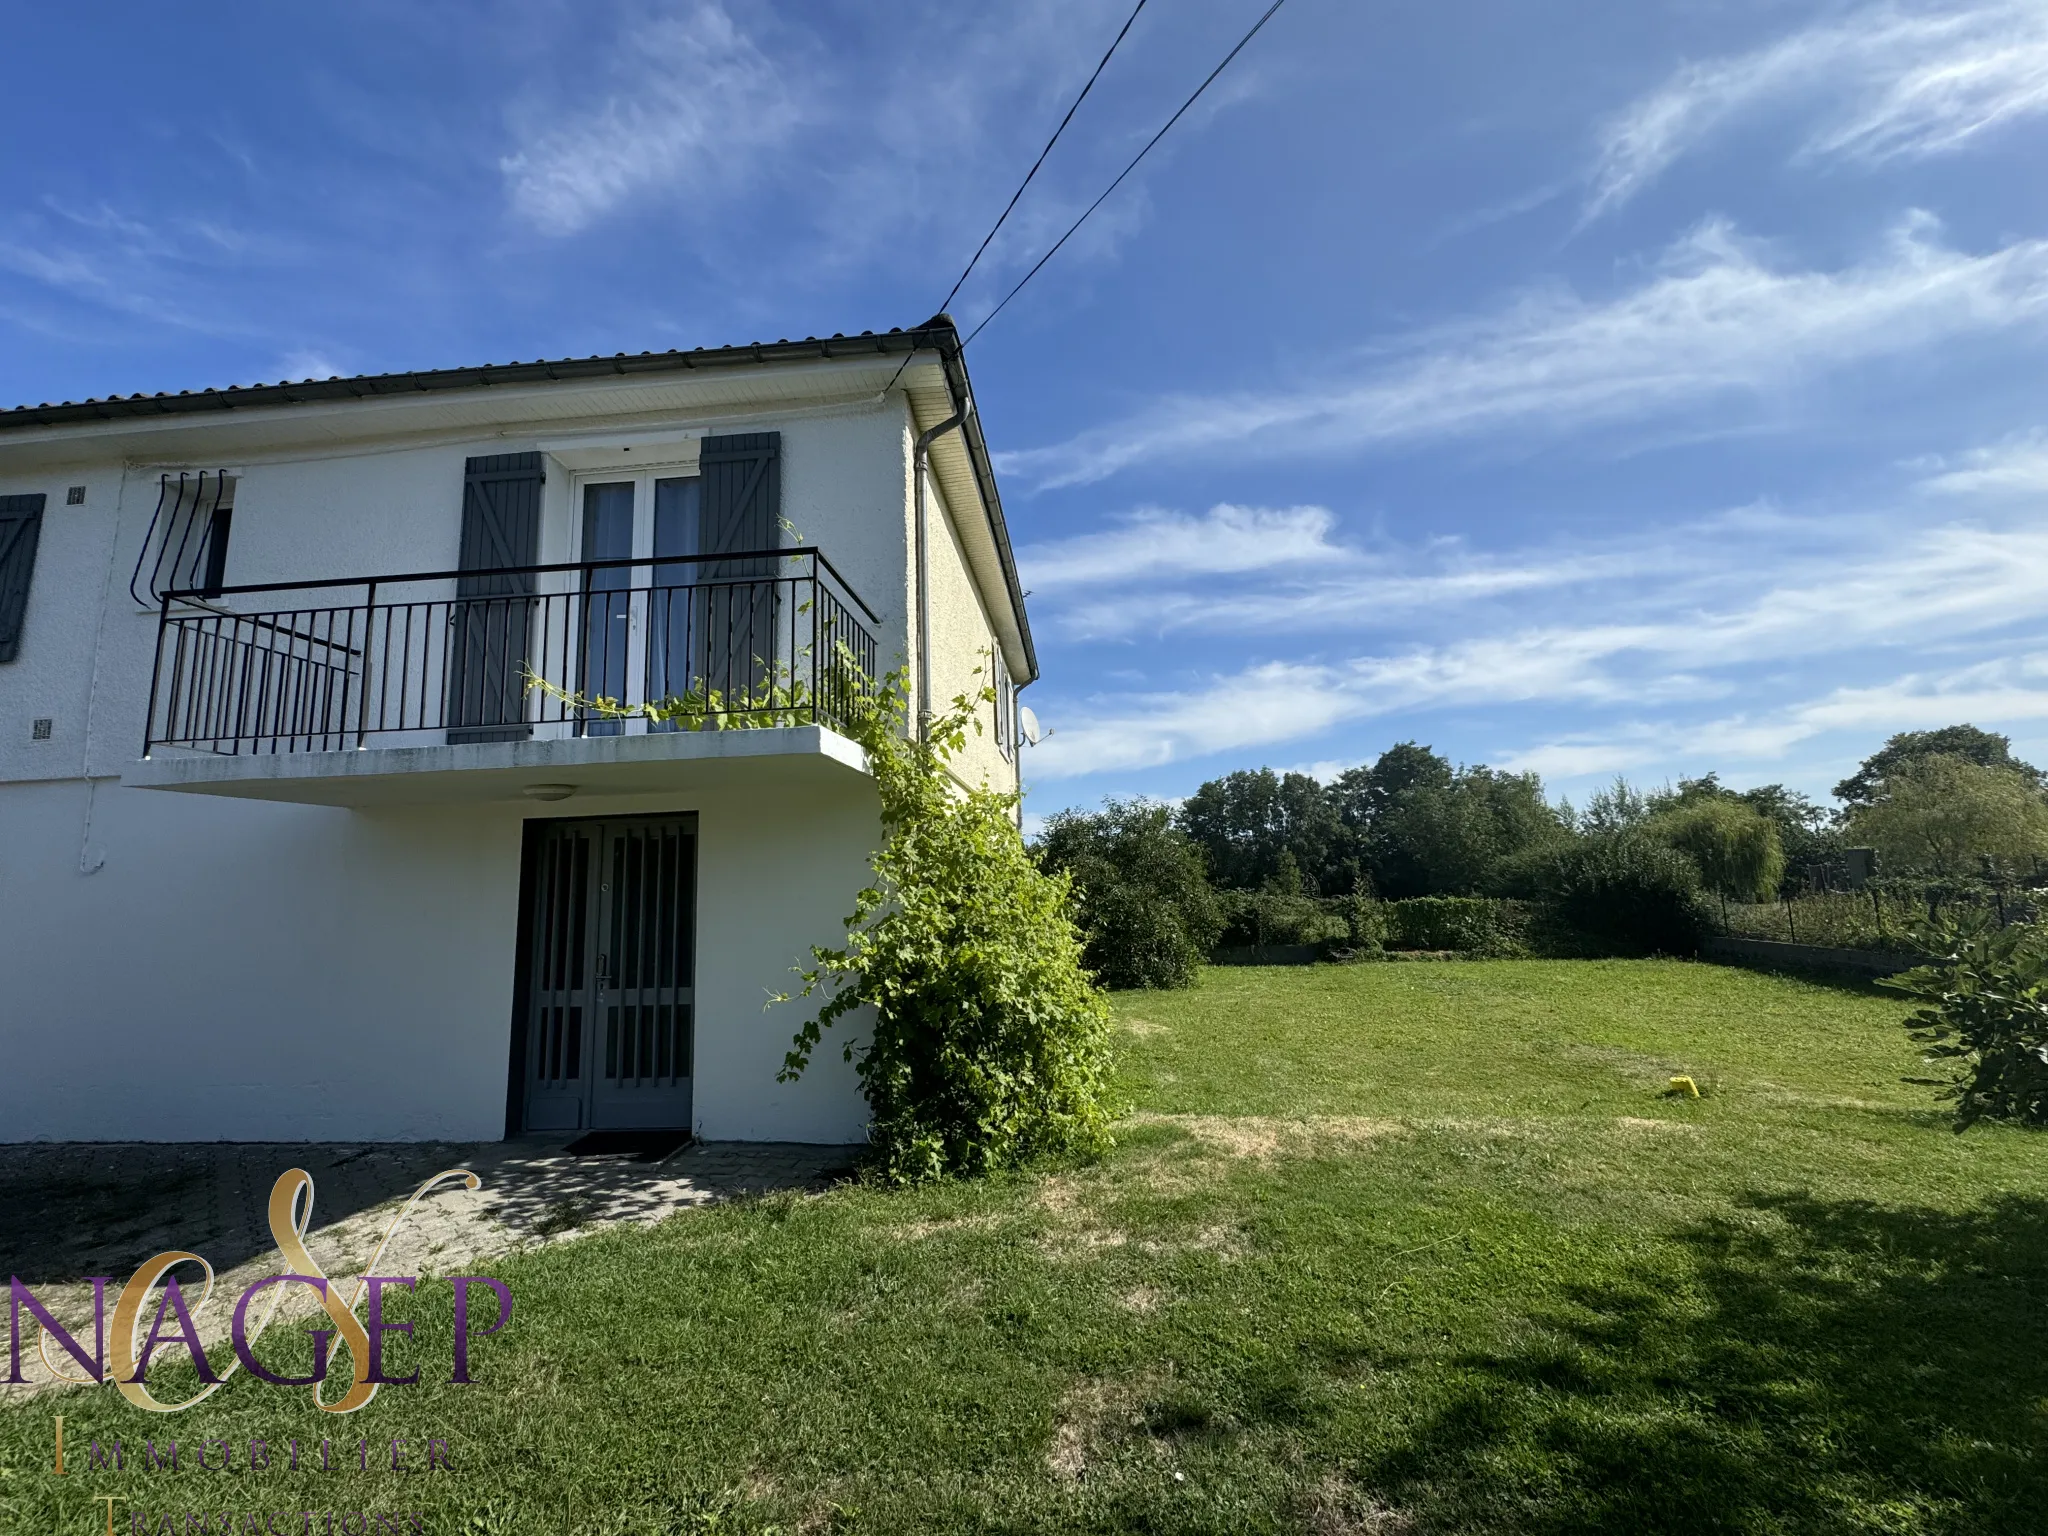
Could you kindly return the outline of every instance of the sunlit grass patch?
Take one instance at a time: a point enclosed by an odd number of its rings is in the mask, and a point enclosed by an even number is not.
[[[489,1531],[1856,1532],[1956,1533],[2029,1529],[2048,1497],[2047,1138],[1996,1128],[1954,1136],[1899,1025],[1904,1005],[1869,991],[1676,963],[1490,963],[1206,972],[1196,991],[1118,999],[1152,1028],[1120,1032],[1135,1109],[1104,1162],[894,1193],[855,1184],[685,1214],[656,1227],[561,1235],[502,1267],[518,1301],[514,1327],[478,1350],[479,1384],[390,1389],[339,1432],[298,1394],[241,1383],[176,1427],[191,1436],[450,1436],[458,1471],[402,1490],[440,1532]],[[51,1406],[0,1413],[0,1531],[84,1530],[109,1479],[47,1475]],[[209,1473],[176,1489],[220,1504],[290,1488],[295,1508],[401,1508],[389,1482],[345,1470],[314,1486]],[[72,1437],[164,1433],[104,1393],[64,1399]],[[393,1308],[422,1326],[398,1353],[446,1364],[447,1302],[430,1294]],[[1710,1088],[1699,1101],[1662,1096],[1678,1070]],[[111,1489],[154,1507],[133,1478]]]

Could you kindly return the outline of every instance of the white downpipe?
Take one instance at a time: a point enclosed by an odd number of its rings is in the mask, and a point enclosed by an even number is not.
[[[936,439],[964,423],[972,409],[971,400],[952,415],[919,435],[914,442],[913,458],[917,627],[917,732],[920,743],[928,739],[931,716],[931,687],[930,596],[926,481],[930,446]]]

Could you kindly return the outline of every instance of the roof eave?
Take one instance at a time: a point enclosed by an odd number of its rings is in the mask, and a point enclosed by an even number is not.
[[[377,399],[414,394],[642,374],[710,370],[784,362],[830,360],[914,352],[932,344],[923,327],[918,329],[691,350],[677,350],[375,375],[363,375],[219,389],[119,396],[0,410],[0,433],[23,428],[99,424],[123,418],[154,418],[345,400]]]

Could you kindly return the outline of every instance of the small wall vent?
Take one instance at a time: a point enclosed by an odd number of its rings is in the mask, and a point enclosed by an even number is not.
[[[43,717],[32,720],[32,740],[40,741],[51,739],[53,732],[53,719],[48,717]]]
[[[84,505],[86,498],[86,487],[82,485],[72,486],[67,489],[66,504],[74,506]]]

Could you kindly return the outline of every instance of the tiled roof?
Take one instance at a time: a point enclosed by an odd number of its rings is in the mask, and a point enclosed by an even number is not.
[[[0,430],[351,399],[367,399],[433,391],[756,364],[870,356],[937,347],[951,364],[959,355],[959,340],[949,317],[938,317],[918,328],[748,344],[486,365],[475,367],[364,375],[89,398],[83,401],[22,405],[0,412]]]

